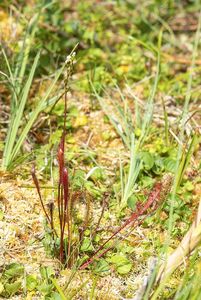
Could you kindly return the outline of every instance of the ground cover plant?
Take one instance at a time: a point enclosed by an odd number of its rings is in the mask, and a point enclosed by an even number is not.
[[[199,1],[95,1],[3,1],[0,5],[0,34],[1,42],[0,63],[1,96],[0,153],[1,165],[0,176],[0,298],[5,299],[201,299],[200,273],[200,224],[201,217],[200,186],[200,90],[200,75],[201,69],[200,54],[201,17]]]

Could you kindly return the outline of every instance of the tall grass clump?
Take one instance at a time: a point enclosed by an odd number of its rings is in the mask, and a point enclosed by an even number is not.
[[[139,122],[139,116],[138,103],[134,96],[136,112],[136,122],[135,126],[132,119],[132,115],[127,102],[117,85],[117,91],[119,92],[123,105],[124,109],[116,102],[112,103],[112,110],[116,113],[114,118],[104,98],[99,95],[96,90],[92,82],[91,83],[92,89],[102,108],[122,140],[127,149],[130,151],[130,156],[128,173],[123,171],[121,159],[120,157],[120,165],[121,187],[122,195],[121,200],[120,207],[123,208],[127,205],[127,201],[133,193],[135,189],[135,184],[138,178],[141,168],[141,164],[139,154],[148,135],[153,114],[154,102],[155,97],[159,80],[160,72],[161,42],[162,44],[162,32],[161,30],[158,39],[158,46],[150,49],[155,53],[157,57],[157,61],[156,72],[154,82],[149,96],[146,103],[145,113],[142,122]],[[140,130],[140,136],[137,138],[134,133],[137,124]],[[146,47],[148,45],[142,44]]]
[[[43,97],[38,102],[31,112],[27,114],[26,107],[28,104],[29,96],[38,64],[40,59],[40,51],[38,51],[31,66],[29,64],[31,47],[33,47],[35,34],[37,30],[37,26],[40,13],[38,13],[33,16],[28,25],[26,33],[20,50],[16,60],[11,66],[9,59],[3,46],[1,50],[3,59],[4,59],[7,70],[7,72],[0,72],[0,74],[6,78],[11,97],[10,104],[10,115],[3,153],[2,164],[1,166],[3,170],[10,170],[13,168],[18,157],[22,146],[30,130],[37,118],[39,114],[49,106],[54,104],[61,97],[61,93],[53,97],[51,95],[59,78],[63,72],[64,66],[63,66],[57,71],[51,84]]]

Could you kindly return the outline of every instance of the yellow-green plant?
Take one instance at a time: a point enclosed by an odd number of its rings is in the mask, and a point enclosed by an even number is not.
[[[39,114],[42,111],[50,105],[52,105],[60,98],[61,94],[50,98],[52,92],[56,83],[63,71],[64,65],[57,71],[53,80],[46,93],[38,102],[35,108],[28,114],[25,109],[28,102],[29,96],[37,66],[40,58],[40,50],[36,55],[31,67],[27,64],[30,57],[30,50],[33,45],[35,33],[37,28],[37,24],[40,13],[38,13],[33,16],[28,25],[26,34],[25,35],[23,43],[16,61],[13,67],[10,63],[5,50],[2,47],[2,55],[5,61],[8,73],[1,71],[1,73],[7,80],[11,96],[9,125],[7,131],[2,160],[2,170],[9,170],[13,168],[15,160],[18,156],[23,143],[26,139],[27,135]],[[25,114],[27,118],[24,118]]]

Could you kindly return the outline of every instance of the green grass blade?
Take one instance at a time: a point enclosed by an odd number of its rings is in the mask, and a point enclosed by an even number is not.
[[[63,291],[59,285],[56,279],[52,278],[51,279],[51,280],[53,284],[57,290],[59,294],[60,295],[62,300],[67,300],[67,299]]]
[[[165,105],[164,100],[163,98],[162,101],[163,108],[164,118],[165,132],[165,136],[166,146],[170,145],[169,144],[169,127],[168,116]]]
[[[128,177],[126,182],[124,191],[123,196],[123,198],[121,202],[121,208],[123,208],[127,205],[127,201],[130,196],[132,195],[134,188],[135,183],[139,174],[141,166],[140,162],[137,156],[138,150],[136,147],[138,146],[136,144],[135,146],[135,141],[134,134],[132,134],[131,141],[130,159],[130,163]]]
[[[152,90],[148,100],[145,114],[140,136],[139,141],[139,145],[141,145],[143,144],[146,137],[147,136],[151,121],[153,116],[154,100],[156,93],[159,80],[160,68],[160,51],[162,40],[162,30],[159,35],[158,47],[157,54],[157,66],[155,78]]]
[[[45,96],[44,96],[38,104],[34,111],[32,112],[28,121],[20,135],[20,136],[12,152],[11,158],[13,161],[16,157],[27,135],[32,126],[39,114],[42,110],[53,89],[54,88],[56,83],[61,75],[64,69],[65,65],[63,65],[63,66],[57,73]]]
[[[6,141],[5,148],[4,147],[3,161],[2,163],[4,168],[7,168],[12,158],[12,153],[13,149],[16,139],[18,131],[23,114],[25,105],[27,101],[28,96],[33,79],[38,62],[40,54],[39,52],[35,58],[35,59],[30,72],[29,76],[22,92],[22,95],[17,108],[16,108],[14,113],[15,115],[13,121],[10,125],[8,132],[8,137]]]
[[[119,161],[120,167],[119,165],[120,169],[120,176],[121,190],[121,199],[123,199],[124,191],[124,182],[123,178],[124,180],[123,173],[123,169],[121,157],[119,155]]]
[[[198,138],[195,133],[192,139],[188,149],[186,153],[185,154],[185,150],[183,151],[179,167],[178,173],[179,175],[176,182],[177,189],[180,186],[181,182],[181,181],[192,156],[195,148],[198,143],[199,143]]]
[[[26,34],[25,35],[23,43],[17,59],[16,66],[14,74],[14,78],[16,78],[18,79],[18,83],[16,87],[17,92],[20,93],[21,87],[27,65],[27,63],[29,56],[31,46],[33,43],[33,41],[37,27],[37,23],[39,15],[37,12],[32,18],[29,23]]]
[[[6,64],[9,74],[9,76],[7,75],[6,77],[11,85],[12,89],[12,93],[11,106],[11,113],[12,113],[17,104],[18,100],[16,88],[16,84],[15,77],[12,75],[14,75],[8,59],[6,53],[2,47],[2,51]]]

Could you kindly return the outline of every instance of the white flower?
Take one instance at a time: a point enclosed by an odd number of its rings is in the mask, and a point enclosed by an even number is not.
[[[76,52],[71,53],[73,54],[67,56],[65,62],[66,64],[71,62],[72,61],[73,61],[74,56],[75,58]]]
[[[69,63],[72,59],[71,55],[68,55],[66,58],[65,62],[66,64]]]

